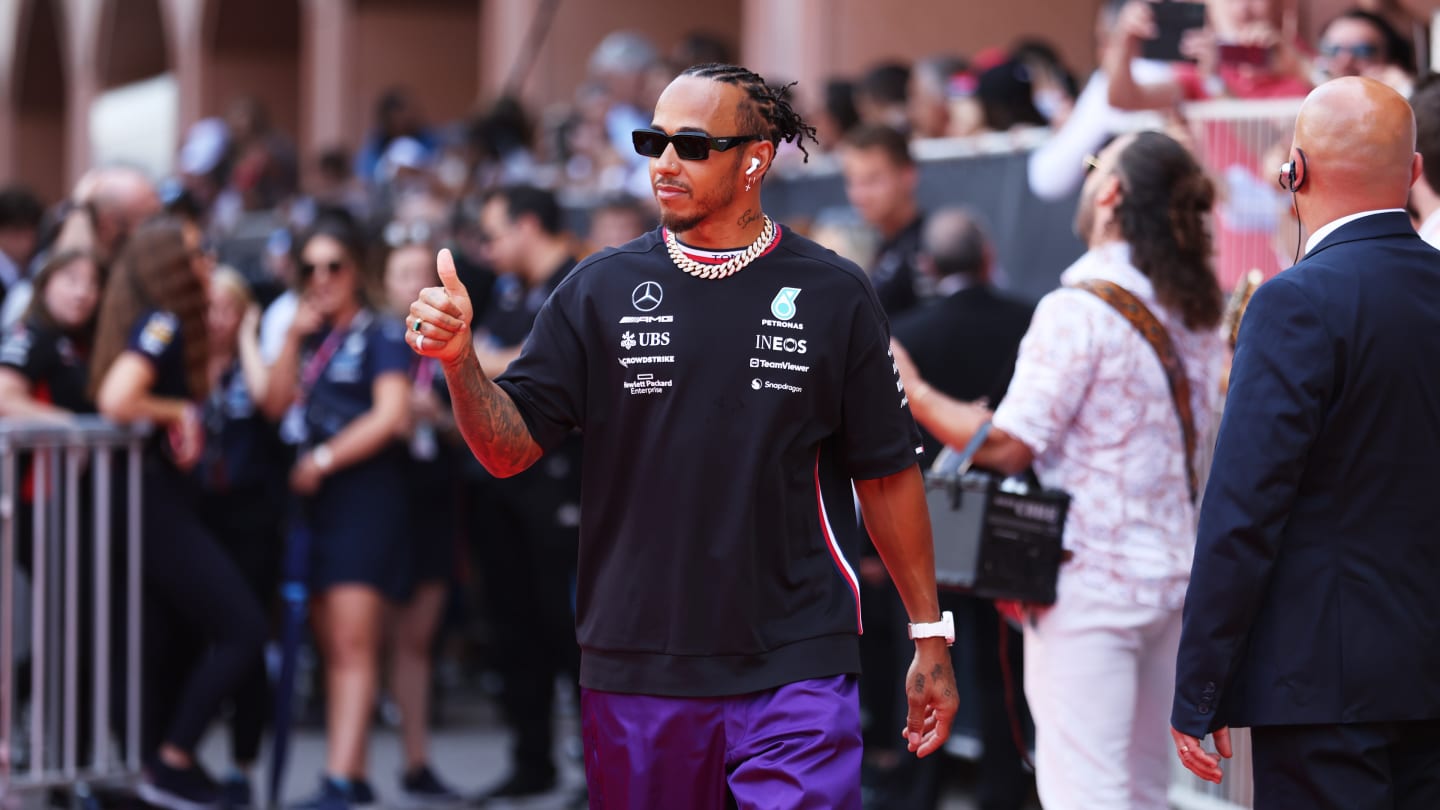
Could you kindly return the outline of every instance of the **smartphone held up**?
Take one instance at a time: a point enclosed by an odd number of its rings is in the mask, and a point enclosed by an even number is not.
[[[1205,3],[1186,0],[1160,0],[1150,5],[1156,33],[1154,37],[1143,42],[1140,53],[1143,58],[1160,61],[1187,61],[1188,57],[1182,53],[1182,44],[1187,33],[1193,30],[1203,29],[1206,23]]]

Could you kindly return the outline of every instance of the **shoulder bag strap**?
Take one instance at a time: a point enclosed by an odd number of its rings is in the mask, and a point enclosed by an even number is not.
[[[1074,287],[1092,293],[1107,303],[1126,319],[1147,341],[1155,352],[1166,374],[1175,410],[1180,422],[1184,445],[1188,488],[1192,504],[1198,499],[1198,484],[1194,458],[1196,447],[1196,439],[1189,383],[1182,360],[1168,332],[1147,307],[1133,294],[1116,284],[1096,279],[1078,282]]]

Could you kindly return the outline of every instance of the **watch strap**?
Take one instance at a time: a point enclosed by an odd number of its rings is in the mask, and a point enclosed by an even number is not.
[[[914,639],[940,637],[946,638],[947,644],[953,644],[955,637],[953,614],[949,611],[943,611],[940,621],[925,623],[909,623],[909,639]]]

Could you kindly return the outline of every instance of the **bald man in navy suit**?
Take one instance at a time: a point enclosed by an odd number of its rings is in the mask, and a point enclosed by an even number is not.
[[[1440,255],[1419,238],[1403,210],[1410,185],[1421,173],[1412,112],[1403,98],[1375,80],[1348,77],[1323,84],[1309,95],[1298,116],[1290,158],[1280,175],[1310,236],[1304,259],[1257,290],[1242,323],[1227,403],[1201,514],[1178,659],[1172,725],[1178,756],[1199,777],[1220,782],[1220,758],[1230,756],[1229,726],[1252,727],[1257,810],[1414,810],[1440,808],[1440,405]],[[1216,753],[1201,748],[1205,735],[1214,734]]]

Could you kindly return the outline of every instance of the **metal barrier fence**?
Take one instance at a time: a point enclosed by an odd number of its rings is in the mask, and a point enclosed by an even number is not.
[[[0,808],[22,807],[53,788],[70,787],[79,806],[91,785],[130,781],[140,770],[141,601],[140,474],[143,430],[118,427],[92,416],[63,421],[7,420],[0,426],[0,599],[6,607],[0,614]],[[123,490],[126,503],[122,511],[115,492]],[[123,683],[123,694],[111,694],[116,683]],[[114,525],[123,514],[124,527]]]

